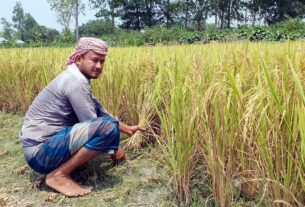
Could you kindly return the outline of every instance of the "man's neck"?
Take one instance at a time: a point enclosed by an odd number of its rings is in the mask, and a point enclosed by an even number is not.
[[[80,79],[82,79],[88,81],[90,83],[91,80],[88,78],[83,74],[75,63],[74,63],[70,65],[68,65],[67,69],[74,75],[78,77]]]

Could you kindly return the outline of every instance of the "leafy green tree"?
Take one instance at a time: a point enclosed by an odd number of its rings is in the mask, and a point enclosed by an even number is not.
[[[112,25],[113,30],[115,27],[115,19],[121,16],[119,10],[121,7],[123,3],[123,0],[89,0],[90,4],[92,4],[92,8],[94,8],[98,10],[96,14],[94,15],[98,18],[103,18],[101,19],[108,21],[110,18]]]
[[[220,26],[220,28],[230,28],[233,21],[242,21],[244,17],[242,12],[245,6],[245,4],[243,0],[211,0],[211,11],[212,13],[215,17],[215,24]]]
[[[125,29],[130,29],[139,30],[139,31],[145,27],[142,17],[144,13],[143,6],[143,1],[145,0],[124,0],[122,8],[120,10],[122,16],[121,17],[122,22],[121,27]]]
[[[250,16],[249,18],[252,23],[253,27],[256,23],[257,19],[259,19],[260,15],[261,5],[262,7],[262,1],[260,0],[250,0],[245,2],[245,6],[247,10],[248,12],[249,10]],[[246,22],[248,21],[247,19]]]
[[[305,14],[305,0],[272,0],[268,1],[264,0],[250,0],[245,3],[247,8],[250,12],[252,18],[253,24],[255,23],[257,18],[263,19],[265,23],[269,24],[270,25],[291,18],[304,18]]]
[[[191,16],[193,12],[194,2],[193,0],[184,0],[180,2],[181,14],[181,18],[185,29],[187,29],[191,18],[192,18]]]
[[[23,40],[23,34],[25,29],[24,28],[24,20],[25,14],[24,16],[24,11],[20,2],[18,1],[14,7],[13,10],[13,14],[12,18],[14,29],[15,27],[20,36],[19,38]]]
[[[67,44],[74,43],[75,41],[75,37],[74,39],[73,35],[70,30],[63,30],[60,35],[59,42],[61,42]]]
[[[32,27],[27,31],[24,34],[24,38],[26,42],[34,41],[46,41],[47,39],[47,34],[46,36],[47,31],[47,28],[43,26],[41,26],[37,24]]]
[[[64,30],[69,30],[72,19],[74,12],[73,10],[75,6],[75,1],[71,0],[48,0],[48,2],[51,6],[51,9],[55,11],[57,14],[57,20],[59,24],[63,26]]]
[[[22,40],[26,42],[35,41],[43,41],[54,40],[55,37],[58,37],[59,33],[57,30],[55,30],[49,29],[44,26],[39,25],[32,15],[28,13],[25,13],[22,7],[20,2],[17,2],[13,10],[13,15],[12,19],[15,27],[17,31],[15,35],[16,37],[16,35]],[[7,27],[7,34],[9,30],[9,23],[3,20],[2,21],[1,23],[6,25]]]
[[[40,26],[36,21],[32,15],[28,13],[26,13],[25,12],[24,17],[23,26],[24,24],[23,40],[27,42],[32,41],[46,41],[47,39],[47,28],[44,26]]]
[[[75,18],[76,28],[75,27],[76,32],[76,36],[78,39],[78,19],[79,13],[83,12],[85,7],[85,5],[81,3],[81,0],[47,0],[51,7],[51,9],[55,11],[57,15],[57,20],[59,24],[63,26],[64,30],[66,33],[70,29],[70,25],[73,19],[74,18]]]
[[[194,29],[201,31],[203,28],[205,24],[208,17],[210,8],[210,4],[209,0],[195,0],[194,3],[193,13],[194,13],[193,19],[194,25]]]
[[[304,1],[292,0],[274,0],[268,2],[268,6],[266,12],[265,10],[266,16],[266,21],[268,24],[272,24],[285,20],[289,18],[294,18],[298,17],[303,18],[304,16]]]
[[[26,13],[25,12],[23,24],[24,26],[24,30],[27,31],[31,30],[33,27],[38,26],[38,24],[35,19],[30,15],[32,14]]]
[[[151,27],[155,25],[159,22],[158,19],[157,7],[158,3],[154,0],[124,0],[123,4],[120,10],[122,22],[121,27],[125,29],[131,29],[140,30],[146,27]]]
[[[4,38],[8,40],[12,39],[13,35],[13,33],[12,24],[5,19],[6,18],[2,18],[1,17],[0,22],[3,28],[3,34],[2,34]]]
[[[53,29],[47,28],[46,37],[47,35],[47,40],[49,41],[53,41],[59,38],[60,34],[59,31],[58,31],[55,29]]]
[[[160,14],[161,18],[159,20],[161,24],[163,24],[168,28],[173,25],[178,21],[179,17],[179,11],[180,3],[176,1],[166,0],[160,0],[160,4],[159,6],[160,10]]]
[[[94,21],[89,21],[89,22],[80,26],[80,35],[83,36],[94,36],[98,37],[107,34],[112,34],[115,32],[115,28],[113,28],[112,21],[110,20],[92,20]]]
[[[159,20],[159,1],[157,0],[145,0],[144,3],[144,12],[143,19],[145,23],[146,26],[151,27],[152,27],[158,24]]]

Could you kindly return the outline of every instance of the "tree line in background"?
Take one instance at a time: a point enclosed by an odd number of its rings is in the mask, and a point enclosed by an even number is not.
[[[41,25],[39,25],[32,15],[28,13],[25,13],[20,2],[17,2],[13,9],[12,23],[5,19],[6,18],[1,18],[1,22],[3,30],[1,36],[7,40],[19,39],[25,42],[54,42],[52,41],[68,42],[66,43],[73,42],[76,38],[77,40],[79,36],[73,37],[70,28],[72,20],[75,19],[76,23],[77,32],[78,30],[78,13],[84,11],[84,4],[81,4],[80,0],[47,0],[52,10],[56,12],[58,22],[63,28],[61,33],[55,29],[51,29]]]
[[[110,20],[113,27],[117,25],[122,28],[129,30],[139,30],[158,25],[162,25],[168,28],[174,24],[178,24],[182,26],[186,29],[197,30],[201,31],[205,29],[208,18],[214,19],[214,23],[217,27],[224,28],[230,28],[234,23],[241,25],[249,24],[253,25],[260,24],[265,24],[270,25],[291,18],[303,18],[305,14],[305,0],[219,0],[88,0],[93,7],[99,9],[95,16],[106,20]]]
[[[56,41],[68,43],[78,39],[78,34],[82,35],[99,36],[113,34],[117,34],[119,30],[130,31],[141,31],[142,33],[153,28],[162,28],[162,31],[167,30],[171,30],[174,26],[186,31],[200,32],[205,31],[212,27],[224,30],[245,25],[251,26],[262,25],[274,25],[279,22],[292,18],[304,19],[305,11],[305,0],[199,0],[89,0],[89,6],[95,9],[97,19],[82,25],[78,27],[78,17],[80,13],[84,13],[85,4],[80,0],[47,0],[52,10],[56,12],[58,22],[64,27],[62,32],[39,25],[33,17],[29,13],[25,13],[20,2],[17,2],[13,9],[12,23],[1,17],[1,22],[3,29],[1,36],[9,40],[14,39],[20,39],[26,42],[52,42]],[[73,34],[70,29],[73,21],[75,22],[75,29]]]
[[[2,37],[8,40],[15,39],[16,39],[22,40],[27,42],[29,41],[46,40],[53,41],[54,39],[58,37],[59,33],[57,30],[48,28],[44,26],[39,25],[31,14],[27,13],[25,13],[20,2],[17,2],[13,9],[12,23],[5,19],[6,18],[1,18],[0,23],[1,23],[3,28]]]

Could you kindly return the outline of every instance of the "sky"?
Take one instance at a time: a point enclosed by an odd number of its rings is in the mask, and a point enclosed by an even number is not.
[[[63,28],[58,22],[57,24],[56,16],[56,12],[52,11],[49,5],[46,0],[0,0],[0,18],[4,17],[7,21],[12,22],[12,13],[13,9],[16,4],[17,1],[20,1],[24,11],[24,13],[30,13],[34,18],[37,22],[38,24],[61,31]],[[89,22],[87,21],[96,19],[94,15],[95,14],[95,10],[90,9],[89,5],[88,4],[88,0],[82,0],[83,4],[84,2],[86,7],[85,10],[85,15],[81,14],[80,13],[79,20],[79,25],[82,25],[84,23]],[[74,27],[74,21],[71,25],[71,27]],[[0,24],[0,30],[2,30],[2,26]]]

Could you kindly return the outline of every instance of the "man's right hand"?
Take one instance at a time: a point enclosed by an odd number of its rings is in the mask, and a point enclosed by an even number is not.
[[[118,149],[115,153],[111,155],[111,159],[116,163],[121,162],[126,160],[126,155],[123,149],[119,148]]]

